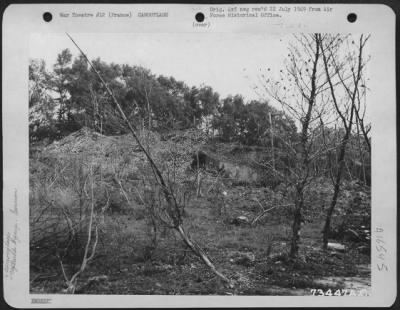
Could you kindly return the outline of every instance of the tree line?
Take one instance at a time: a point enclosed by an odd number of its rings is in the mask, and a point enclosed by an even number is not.
[[[286,133],[290,136],[296,134],[296,126],[291,118],[284,115],[265,101],[256,101],[246,102],[241,95],[230,96],[223,98],[209,86],[191,87],[182,81],[178,81],[173,77],[157,76],[146,68],[124,64],[107,63],[98,58],[92,61],[95,68],[101,75],[110,88],[131,122],[149,130],[164,131],[178,129],[201,128],[211,135],[217,135],[223,142],[238,142],[248,145],[266,145],[270,143],[270,126],[269,113],[274,115],[275,129]],[[29,82],[30,138],[31,142],[40,141],[46,138],[50,141],[61,138],[85,126],[106,135],[123,134],[128,132],[120,118],[110,103],[108,94],[82,55],[74,58],[68,49],[64,49],[58,56],[56,62],[49,71],[46,67],[45,61],[31,58],[29,66]]]

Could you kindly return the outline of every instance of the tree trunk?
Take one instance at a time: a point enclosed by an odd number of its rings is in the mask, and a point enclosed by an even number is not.
[[[300,139],[300,143],[301,149],[300,154],[301,162],[300,173],[301,177],[296,186],[296,193],[294,217],[293,221],[291,246],[289,255],[293,259],[297,257],[299,248],[300,233],[302,217],[302,211],[304,204],[304,190],[311,169],[309,159],[309,149],[307,148],[309,141],[308,134],[313,110],[317,91],[317,87],[316,83],[317,77],[317,66],[320,55],[320,44],[321,44],[319,36],[316,33],[315,37],[316,47],[313,64],[313,68],[311,78],[311,86],[310,95],[307,99],[308,103],[307,111],[305,116],[302,120],[302,129]]]
[[[298,188],[297,190],[297,194],[294,213],[292,229],[292,235],[290,251],[289,255],[292,259],[297,257],[299,248],[300,232],[301,228],[302,214],[302,210],[304,202],[303,195],[303,188]]]
[[[269,114],[270,127],[271,137],[271,148],[272,160],[272,164],[274,171],[275,169],[275,162],[274,145],[274,135],[273,131],[272,116],[270,112]]]
[[[361,80],[362,64],[362,55],[363,47],[367,39],[363,43],[363,35],[360,36],[360,44],[358,58],[358,64],[357,73],[353,73],[354,86],[352,91],[346,86],[344,80],[339,76],[341,82],[345,87],[349,97],[351,105],[350,115],[347,118],[340,109],[336,97],[333,84],[329,74],[327,57],[326,56],[323,47],[322,52],[326,74],[331,92],[333,102],[337,113],[342,120],[343,125],[346,130],[345,134],[342,139],[341,142],[339,154],[337,161],[338,165],[339,165],[334,185],[334,192],[329,209],[327,214],[323,231],[323,248],[327,250],[328,241],[328,237],[330,229],[330,225],[333,212],[336,205],[339,193],[342,176],[345,164],[345,158],[346,148],[352,129],[354,115],[356,118],[356,122],[360,120],[356,106],[355,101],[358,94],[358,85]]]
[[[201,189],[202,177],[202,173],[200,169],[197,172],[197,183],[196,196],[198,199],[201,195]]]
[[[343,139],[341,146],[339,157],[339,165],[334,186],[334,191],[329,209],[328,210],[323,231],[323,249],[327,249],[328,242],[330,229],[330,225],[333,212],[335,207],[337,203],[337,199],[340,191],[340,186],[343,172],[345,163],[345,154],[349,133],[346,133],[346,135]]]
[[[358,122],[356,122],[357,130],[358,149],[359,150],[361,165],[361,175],[364,185],[367,185],[367,181],[366,177],[365,168],[364,154],[363,154],[361,142],[360,135],[360,130]]]
[[[152,128],[152,121],[151,110],[149,101],[147,102],[148,108],[148,128],[150,132]]]

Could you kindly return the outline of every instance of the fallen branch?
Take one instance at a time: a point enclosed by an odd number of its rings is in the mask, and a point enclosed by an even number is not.
[[[263,217],[270,211],[278,207],[286,207],[291,206],[294,204],[278,205],[277,205],[268,209],[264,209],[264,208],[260,202],[256,199],[253,199],[259,204],[260,208],[261,206],[262,212],[258,215],[251,221],[251,225],[255,225],[257,221],[258,221]]]
[[[265,210],[260,214],[253,219],[251,223],[251,225],[256,225],[254,224],[269,212],[269,211],[279,206],[275,206],[270,208],[266,210]]]

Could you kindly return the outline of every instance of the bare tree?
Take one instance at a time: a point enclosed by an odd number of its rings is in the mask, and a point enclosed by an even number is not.
[[[94,209],[95,203],[93,190],[94,184],[93,167],[90,167],[90,180],[91,184],[90,197],[90,212],[89,223],[87,229],[87,240],[81,264],[79,270],[73,274],[69,279],[67,275],[61,258],[59,260],[61,267],[63,275],[67,285],[66,292],[70,294],[74,294],[76,290],[78,278],[81,273],[85,270],[88,264],[94,257],[98,240],[98,229],[97,224],[94,223],[94,216],[95,218]],[[92,230],[94,224],[95,228],[95,236],[93,241]]]
[[[354,39],[350,38],[343,39],[341,36],[331,36],[327,35],[323,37],[319,34],[319,39],[321,43],[321,48],[326,76],[328,82],[332,100],[337,114],[344,129],[344,133],[341,139],[339,149],[337,161],[338,168],[334,180],[334,192],[327,213],[323,233],[323,248],[327,248],[331,220],[334,209],[337,203],[340,187],[345,166],[345,158],[347,147],[352,131],[354,123],[358,121],[358,123],[363,129],[363,118],[359,116],[360,108],[360,98],[366,94],[360,90],[363,79],[363,73],[366,64],[363,53],[365,45],[370,36],[361,35],[357,47],[358,55],[353,54],[354,48],[350,48],[350,51],[342,52],[343,44],[346,49],[348,44],[355,45]],[[369,139],[367,138],[369,148],[370,149]],[[336,77],[337,83],[335,83],[334,77]],[[344,56],[340,57],[343,52]]]
[[[290,173],[289,177],[284,175],[272,167],[270,167],[277,177],[292,186],[292,198],[294,202],[291,245],[289,254],[293,259],[297,256],[299,248],[300,232],[303,219],[303,211],[305,207],[305,192],[311,180],[311,172],[314,161],[326,151],[313,148],[315,139],[320,133],[319,127],[321,126],[320,119],[327,113],[328,105],[328,99],[325,94],[327,87],[327,82],[324,76],[321,48],[321,37],[317,34],[295,36],[295,40],[290,44],[286,70],[280,70],[279,78],[261,75],[260,82],[267,94],[281,104],[284,111],[296,120],[300,128],[297,141],[290,141],[282,139],[287,151],[294,160],[294,168],[287,166]]]

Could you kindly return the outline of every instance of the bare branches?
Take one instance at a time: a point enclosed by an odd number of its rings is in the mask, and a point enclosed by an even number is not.
[[[276,205],[270,208],[266,209],[265,210],[263,206],[258,199],[254,198],[255,201],[257,202],[261,209],[262,210],[259,215],[258,215],[251,221],[251,225],[254,225],[270,211],[278,207],[283,207],[292,206],[293,204],[280,205]]]
[[[325,71],[328,81],[330,87],[330,91],[336,111],[340,118],[345,131],[341,139],[337,161],[338,167],[334,181],[334,190],[329,209],[327,214],[323,232],[323,248],[327,247],[331,218],[338,198],[343,171],[346,166],[345,158],[348,142],[352,131],[352,127],[354,123],[354,115],[356,115],[356,122],[360,122],[357,117],[359,105],[359,85],[362,78],[363,70],[365,65],[363,61],[363,50],[369,36],[360,35],[359,44],[357,47],[358,54],[357,56],[353,53],[349,51],[342,63],[350,66],[350,70],[352,74],[352,79],[346,83],[343,78],[343,73],[345,70],[345,66],[340,65],[339,55],[337,50],[332,50],[329,46],[327,47],[322,44],[322,52],[324,63]],[[337,90],[333,85],[331,76],[328,67],[330,65],[334,67],[341,85],[345,93],[342,96],[344,104],[340,106],[337,99]],[[328,61],[327,52],[331,61]],[[350,42],[346,41],[347,45]]]
[[[90,66],[103,85],[111,99],[130,131],[140,149],[145,155],[150,166],[156,181],[163,194],[166,204],[165,212],[172,221],[173,225],[173,228],[177,230],[185,242],[193,252],[201,258],[206,265],[210,267],[213,272],[219,277],[226,282],[231,282],[227,278],[218,271],[205,254],[186,234],[182,226],[182,209],[179,205],[171,185],[166,182],[162,173],[154,161],[148,150],[143,145],[134,128],[126,116],[121,106],[118,102],[111,90],[107,85],[104,80],[87,57],[68,33],[67,35],[78,49],[86,61]],[[149,121],[150,123],[150,116]]]
[[[95,224],[95,238],[93,242],[92,233],[94,214],[94,207],[95,205],[93,189],[94,185],[92,166],[90,170],[91,180],[91,191],[90,195],[91,201],[91,205],[88,229],[88,234],[84,252],[81,264],[79,270],[68,279],[63,263],[59,256],[59,260],[62,272],[67,285],[66,292],[70,294],[74,294],[77,286],[78,277],[86,268],[88,264],[94,257],[98,240],[98,228]],[[89,254],[89,249],[91,253]]]
[[[299,221],[304,203],[304,190],[312,176],[316,175],[317,168],[320,174],[329,172],[333,182],[337,184],[337,177],[333,176],[332,156],[339,150],[337,160],[338,170],[342,170],[340,162],[344,160],[345,148],[352,131],[355,119],[361,128],[363,114],[362,99],[365,95],[365,80],[362,74],[366,64],[362,56],[363,49],[369,37],[362,35],[359,40],[357,56],[354,48],[356,44],[350,35],[306,34],[296,35],[290,45],[286,66],[286,72],[280,69],[279,78],[273,78],[263,74],[259,79],[263,89],[267,96],[281,104],[283,110],[287,112],[296,119],[299,129],[298,140],[292,141],[288,147],[283,140],[286,149],[294,154],[294,163],[293,167],[288,166],[289,176],[279,175],[268,162],[262,164],[278,178],[294,185],[295,191],[294,199],[295,205],[295,211],[291,254],[295,255],[297,251],[298,232],[300,228]],[[335,127],[334,132],[340,132],[344,129],[344,136],[340,140],[325,134],[330,127],[340,121],[340,127]],[[328,162],[328,167],[320,168],[318,164],[321,158]]]

